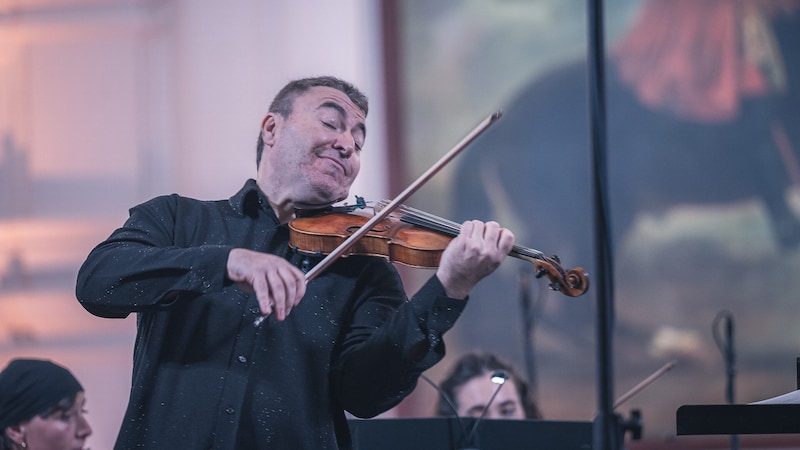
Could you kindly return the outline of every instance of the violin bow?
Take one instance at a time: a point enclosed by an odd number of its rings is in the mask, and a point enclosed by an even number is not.
[[[502,115],[502,111],[498,110],[479,123],[472,131],[406,188],[350,236],[309,271],[305,276],[306,283],[311,281],[340,257],[353,245],[367,233],[379,222],[386,218],[398,207],[447,164],[491,125],[497,121]]]
[[[502,111],[498,110],[479,123],[472,131],[404,190],[358,229],[309,271],[305,275],[305,282],[308,283],[328,267],[374,227],[378,222],[382,221],[431,178],[490,126],[502,116]],[[254,322],[254,326],[258,327],[267,316],[260,316]]]

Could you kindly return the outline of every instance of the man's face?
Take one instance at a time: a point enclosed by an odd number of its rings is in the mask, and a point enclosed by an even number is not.
[[[272,201],[282,203],[288,201],[299,207],[325,206],[347,198],[349,189],[360,169],[360,151],[365,139],[365,115],[342,91],[327,87],[313,87],[295,99],[292,113],[286,118],[270,112],[264,120],[262,129],[265,145],[263,160],[259,172],[259,184]]]

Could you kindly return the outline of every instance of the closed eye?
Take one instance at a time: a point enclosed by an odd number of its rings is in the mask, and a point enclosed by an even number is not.
[[[514,415],[517,409],[517,405],[512,401],[507,401],[499,404],[500,410],[500,414],[505,417]]]
[[[483,411],[484,407],[483,405],[476,405],[472,407],[467,411],[467,415],[471,417],[479,417]]]

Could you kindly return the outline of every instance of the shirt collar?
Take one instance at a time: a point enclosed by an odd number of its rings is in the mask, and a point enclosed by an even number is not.
[[[234,196],[230,197],[229,202],[232,209],[241,215],[255,217],[262,211],[266,213],[277,222],[277,217],[271,207],[266,197],[260,189],[254,179],[248,179],[240,190]]]

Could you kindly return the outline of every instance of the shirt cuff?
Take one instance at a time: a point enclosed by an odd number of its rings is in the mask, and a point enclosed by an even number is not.
[[[456,299],[447,296],[444,288],[437,276],[433,275],[420,290],[417,295],[419,299],[412,302],[416,314],[420,321],[425,323],[424,328],[430,331],[435,331],[439,333],[443,333],[453,327],[456,321],[465,309],[469,296],[465,299]]]

